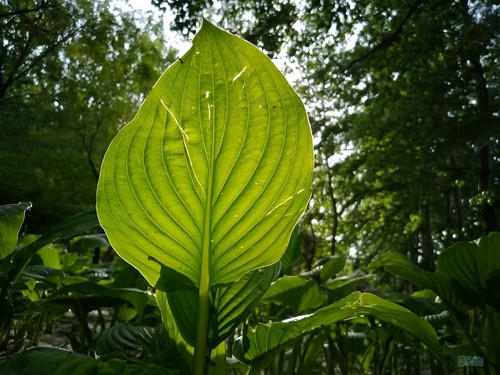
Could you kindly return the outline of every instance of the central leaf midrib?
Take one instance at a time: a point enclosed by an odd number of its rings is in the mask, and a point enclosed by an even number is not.
[[[214,155],[215,133],[215,106],[210,107],[211,102],[215,103],[214,97],[215,93],[214,81],[213,77],[215,73],[213,68],[212,45],[209,34],[207,36],[209,55],[206,64],[210,63],[212,72],[211,76],[212,85],[212,89],[207,97],[208,117],[207,135],[211,136],[210,151],[205,145],[204,149],[207,154],[207,167],[208,171],[207,182],[205,210],[203,229],[203,235],[202,256],[200,282],[200,293],[208,291],[210,283],[210,259],[211,237],[212,202],[214,171]],[[203,123],[201,115],[202,108],[200,102],[200,131],[204,144],[205,142]],[[200,75],[203,68],[203,50],[200,54]],[[201,96],[201,77],[198,91]]]
[[[207,134],[211,133],[212,141],[210,145],[210,155],[207,155],[208,178],[207,185],[203,229],[202,252],[198,300],[198,316],[196,334],[195,359],[195,374],[203,373],[205,361],[208,329],[209,305],[210,271],[211,226],[212,206],[212,199],[214,163],[215,126],[215,105],[210,108],[210,94],[207,98],[208,106],[209,122]],[[209,58],[212,71],[212,103],[215,103],[214,96],[215,89],[213,77],[215,73],[213,68],[212,53],[212,45],[209,34],[206,38],[208,42]],[[204,130],[201,113],[202,110],[200,102],[200,131],[203,143],[205,141],[203,135]],[[203,49],[200,53],[200,76],[203,68]],[[198,97],[201,97],[201,76],[198,87]],[[206,153],[208,149],[204,146]]]

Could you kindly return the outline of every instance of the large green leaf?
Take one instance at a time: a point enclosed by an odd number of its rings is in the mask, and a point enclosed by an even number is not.
[[[315,331],[322,327],[357,317],[368,315],[402,329],[413,335],[429,348],[433,353],[439,357],[441,353],[436,333],[429,323],[399,305],[390,302],[368,293],[355,292],[347,297],[319,310],[312,314],[293,318],[285,321],[268,324],[259,324],[253,329],[249,329],[244,336],[239,338],[235,343],[234,354],[239,360],[256,366],[261,369],[269,360],[286,347],[305,335]]]
[[[96,353],[101,357],[116,352],[120,352],[131,358],[139,357],[139,355],[150,354],[157,355],[156,350],[162,346],[167,349],[165,344],[166,336],[162,327],[161,329],[138,324],[132,324],[118,323],[103,331],[99,336],[96,342]]]
[[[30,202],[22,202],[24,203],[0,205],[0,260],[14,251],[17,244],[19,231],[24,221],[25,213],[32,206]]]
[[[106,329],[101,333],[96,341],[96,354],[103,359],[116,358],[125,359],[132,362],[141,361],[158,364],[170,369],[176,369],[183,373],[189,373],[189,366],[182,359],[173,340],[169,338],[164,326],[152,327],[135,323],[118,323]]]
[[[103,162],[98,185],[97,208],[99,219],[116,251],[139,270],[153,286],[157,284],[162,264],[186,276],[197,287],[206,283],[211,287],[236,281],[247,272],[277,262],[285,251],[290,235],[310,196],[313,161],[311,130],[302,102],[270,60],[254,46],[204,21],[201,29],[194,39],[192,48],[180,59],[169,67],[155,85],[132,122],[123,128],[111,143]]]

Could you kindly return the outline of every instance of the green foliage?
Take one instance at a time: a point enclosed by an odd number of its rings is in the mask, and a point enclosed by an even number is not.
[[[477,355],[482,357],[498,368],[500,361],[497,354],[495,334],[487,327],[496,327],[500,315],[498,287],[498,276],[500,272],[500,233],[490,233],[489,235],[480,239],[477,243],[459,242],[444,250],[437,259],[438,267],[437,272],[427,272],[420,269],[411,263],[399,253],[384,253],[369,266],[373,268],[383,267],[388,271],[398,276],[403,277],[423,287],[431,289],[443,300],[451,314],[456,317],[460,328],[464,330],[468,345]],[[460,319],[461,313],[470,312],[475,313],[479,310],[483,316],[483,324],[478,328],[474,328],[476,322],[470,321],[471,327],[466,327]],[[485,345],[486,353],[480,347],[481,343]],[[472,336],[469,331],[476,332]],[[429,318],[435,321],[437,317]],[[455,357],[461,353],[454,353]]]
[[[108,362],[103,362],[90,357],[84,356],[53,348],[35,348],[10,358],[0,360],[0,372],[7,374],[11,374],[34,373],[42,375],[64,375],[68,374],[77,375],[146,375],[181,374],[177,371],[171,371],[155,364],[129,364],[122,360],[116,358],[112,359]]]
[[[10,204],[0,206],[0,259],[4,258],[14,251],[17,244],[18,235],[24,221],[25,211],[31,208],[31,203],[27,202],[28,203]]]
[[[98,187],[97,207],[101,223],[118,253],[140,269],[151,285],[156,285],[159,275],[159,264],[148,259],[150,257],[186,276],[198,287],[203,283],[202,278],[207,277],[210,287],[235,281],[249,270],[276,262],[283,253],[291,231],[309,198],[312,166],[312,142],[307,118],[300,100],[269,60],[249,44],[217,29],[206,21],[189,52],[169,68],[156,84],[133,122],[126,126],[112,142],[104,160]]]
[[[0,25],[2,41],[0,48],[0,67],[2,74],[0,81],[0,115],[2,119],[0,143],[0,181],[0,203],[32,200],[34,207],[27,221],[31,232],[45,231],[65,218],[95,204],[95,187],[100,163],[107,146],[121,125],[129,121],[158,75],[174,57],[174,52],[167,51],[161,36],[162,28],[152,17],[117,9],[108,0],[90,1],[86,0],[49,2],[37,0],[24,1],[14,0],[6,3],[1,12]]]
[[[500,71],[498,67],[500,15],[496,1],[372,1],[355,2],[344,0],[331,2],[278,0],[223,1],[216,11],[209,2],[189,1],[179,3],[156,0],[156,4],[169,6],[179,22],[171,27],[191,32],[202,14],[216,13],[227,26],[258,45],[263,46],[287,65],[310,112],[312,129],[315,136],[316,162],[313,190],[314,203],[305,218],[303,227],[311,240],[305,253],[309,265],[325,255],[356,250],[359,265],[366,266],[376,254],[390,250],[407,252],[427,270],[434,270],[437,253],[458,240],[471,240],[498,229],[499,203],[499,154],[498,127]]]
[[[236,357],[244,362],[253,364],[260,368],[287,345],[295,341],[299,338],[323,327],[355,317],[369,315],[381,320],[386,321],[416,336],[437,356],[441,356],[441,350],[438,343],[436,333],[429,324],[402,307],[371,294],[356,292],[349,296],[324,308],[318,310],[313,314],[290,319],[286,321],[273,323],[269,325],[261,324],[250,330],[236,343],[235,350]]]
[[[287,251],[285,245],[307,201],[312,167],[312,141],[307,120],[301,102],[281,75],[265,56],[251,45],[205,22],[193,42],[193,47],[164,73],[147,98],[132,123],[123,128],[111,144],[105,156],[98,185],[97,209],[99,218],[112,244],[121,256],[138,268],[151,285],[157,288],[156,297],[166,329],[176,349],[195,375],[206,373],[208,363],[214,363],[211,373],[225,373],[225,341],[260,300],[265,304],[283,305],[295,314],[313,310],[312,315],[244,331],[235,348],[236,357],[251,365],[250,372],[255,372],[267,365],[288,346],[308,335],[314,349],[304,353],[305,363],[312,363],[328,332],[315,337],[318,330],[353,317],[367,315],[411,332],[439,357],[440,352],[435,333],[428,323],[402,307],[369,294],[353,293],[324,307],[329,301],[328,293],[321,294],[319,283],[330,281],[345,266],[345,256],[331,256],[319,261],[311,271],[297,276],[285,276],[271,284],[279,272],[280,263],[258,270],[262,266],[275,262],[285,255],[284,263],[290,270],[301,242],[297,232]],[[247,345],[256,350],[266,348],[265,352],[246,355]],[[269,334],[252,334],[269,329]],[[194,364],[191,352],[188,347],[194,347]],[[252,135],[252,142],[247,144],[246,137]],[[278,341],[260,342],[278,337]]]
[[[19,232],[27,205],[19,204],[0,207],[0,346],[1,356],[37,344],[45,331],[55,332],[70,319],[70,328],[63,329],[67,345],[83,356],[58,351],[32,350],[0,360],[0,372],[35,372],[37,362],[50,363],[43,371],[54,373],[190,373],[227,374],[227,367],[241,374],[270,373],[454,373],[458,356],[475,354],[485,359],[484,373],[498,372],[499,278],[497,233],[481,239],[477,244],[459,243],[443,250],[458,239],[472,239],[497,228],[499,152],[495,124],[498,112],[498,8],[491,2],[351,2],[342,0],[331,3],[256,0],[240,2],[222,0],[222,7],[207,9],[209,2],[190,1],[169,3],[178,22],[172,26],[192,33],[201,19],[192,14],[223,14],[222,22],[262,48],[283,58],[301,75],[295,77],[310,114],[315,140],[313,198],[299,225],[291,232],[308,199],[312,160],[311,138],[301,102],[267,58],[247,43],[206,24],[195,39],[193,48],[169,68],[147,97],[147,92],[169,58],[161,37],[161,27],[152,19],[113,8],[111,1],[12,1],[0,6],[1,37],[0,116],[2,120],[0,143],[0,201],[35,201],[24,231],[33,232],[92,203],[100,161],[117,128],[129,121],[143,99],[147,98],[136,118],[119,133],[106,157],[98,202],[99,215],[119,253],[136,268],[115,257],[104,234],[96,232],[95,210],[80,214],[40,237]],[[360,269],[379,254],[374,264],[428,289],[412,293],[414,286],[406,282],[404,293],[386,273],[366,274]]]
[[[124,272],[121,264],[97,263],[93,266],[91,260],[95,258],[95,254],[88,254],[97,246],[106,249],[109,245],[105,239],[95,234],[77,236],[98,226],[95,209],[74,216],[66,220],[41,237],[30,235],[19,239],[17,249],[1,260],[0,279],[1,305],[0,350],[16,351],[27,345],[37,345],[43,330],[49,331],[63,315],[69,314],[73,317],[72,330],[64,332],[73,350],[80,353],[87,354],[92,351],[95,344],[91,327],[96,323],[89,323],[88,315],[92,311],[98,311],[99,323],[103,328],[106,324],[103,313],[113,312],[112,320],[118,322],[149,320],[158,324],[160,320],[152,315],[153,298],[147,292],[133,288],[135,283],[129,274],[127,282],[119,276]],[[18,210],[12,210],[13,205],[0,206],[0,210],[6,214],[6,219],[13,221],[19,216]],[[2,362],[2,368],[18,368],[22,362],[15,356]],[[4,239],[13,229],[17,233],[17,228],[5,227],[0,228],[0,234]],[[85,363],[96,371],[108,366],[92,362]],[[79,246],[71,251],[71,245],[86,243],[90,246],[85,249]],[[160,365],[167,365],[171,363],[166,355]],[[57,354],[42,354],[50,357]],[[120,367],[125,370],[125,362]],[[20,208],[27,205],[19,203]]]
[[[172,291],[168,298],[173,314],[186,341],[202,352],[195,366],[203,366],[210,308],[208,294],[214,287],[236,282],[248,271],[277,262],[284,253],[293,228],[308,202],[313,165],[311,132],[304,108],[299,98],[268,58],[250,44],[205,22],[193,42],[193,47],[166,71],[149,94],[134,120],[121,130],[110,146],[104,159],[98,184],[97,207],[100,222],[117,252],[141,271],[151,285],[161,288],[160,275],[168,279],[173,272],[187,278],[198,291]],[[181,315],[175,312],[187,301]],[[213,349],[219,338],[209,343]],[[218,312],[225,306],[215,306]],[[181,318],[187,318],[187,325]]]
[[[373,269],[383,267],[388,271],[411,281],[426,288],[434,290],[447,304],[457,309],[468,309],[480,306],[484,308],[486,303],[500,312],[498,292],[496,287],[500,268],[500,259],[499,255],[500,243],[500,233],[491,233],[490,235],[479,240],[479,245],[467,242],[459,242],[451,246],[442,252],[437,258],[438,268],[437,272],[426,272],[413,265],[402,254],[389,252],[381,255],[369,266]]]

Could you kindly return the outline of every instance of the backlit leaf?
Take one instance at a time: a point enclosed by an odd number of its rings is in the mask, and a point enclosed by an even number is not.
[[[234,282],[247,272],[277,262],[285,251],[290,235],[310,196],[313,161],[311,130],[302,102],[270,59],[249,43],[206,22],[194,39],[192,48],[163,74],[151,91],[133,121],[121,130],[110,145],[103,162],[98,185],[97,208],[99,219],[112,245],[123,258],[139,269],[152,285],[156,285],[160,275],[160,263],[186,276],[198,288],[202,279],[212,287]]]

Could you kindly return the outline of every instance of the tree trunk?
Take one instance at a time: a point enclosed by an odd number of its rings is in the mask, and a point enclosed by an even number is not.
[[[488,138],[481,146],[479,153],[480,165],[480,175],[479,192],[487,194],[491,186],[491,181],[492,177],[491,170],[491,143]],[[487,87],[483,69],[479,57],[475,56],[471,59],[475,74],[478,105],[481,114],[486,112],[488,109],[489,103]],[[482,207],[483,215],[483,223],[485,234],[492,232],[497,230],[497,222],[495,210],[493,206],[489,204],[488,199],[485,199]]]
[[[491,117],[489,106],[489,98],[488,89],[484,72],[481,62],[481,54],[472,46],[467,46],[467,57],[472,66],[472,71],[474,75],[476,94],[479,112],[480,122]],[[480,169],[479,184],[479,193],[487,194],[491,186],[492,175],[491,172],[491,141],[488,136],[483,141],[480,145],[479,154]],[[488,199],[484,199],[482,206],[483,225],[485,234],[498,230],[495,208],[488,202]],[[462,0],[461,4],[464,18],[464,24],[472,28],[476,23],[470,13],[467,0]],[[484,122],[478,124],[478,128],[489,126],[487,121],[485,126]]]
[[[429,203],[427,201],[423,207],[424,222],[422,229],[422,237],[423,259],[423,265],[425,270],[430,271],[435,271],[435,257],[433,245],[432,234],[430,211]]]
[[[327,171],[328,185],[328,193],[329,193],[332,206],[332,236],[330,250],[330,255],[335,255],[336,251],[336,238],[338,227],[338,220],[337,201],[333,190],[331,170],[328,167]]]
[[[304,242],[303,254],[302,254],[305,264],[306,270],[311,271],[316,249],[316,236],[315,234],[311,216],[306,214],[305,219],[310,227],[310,232],[306,230],[303,234]]]
[[[452,207],[454,208],[456,220],[456,224],[455,225],[458,232],[458,239],[461,240],[463,239],[463,235],[465,224],[464,215],[461,196],[461,191],[460,187],[455,185],[451,190],[452,198],[452,203],[453,201]],[[454,173],[458,170],[457,161],[455,153],[452,153],[450,159],[451,167]]]

